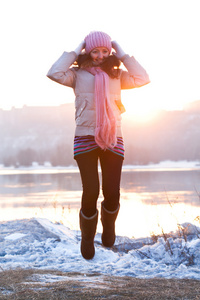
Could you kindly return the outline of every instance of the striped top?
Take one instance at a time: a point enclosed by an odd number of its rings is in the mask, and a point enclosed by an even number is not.
[[[77,155],[81,154],[100,148],[95,141],[95,140],[94,136],[88,135],[86,136],[75,136],[74,141],[74,159]],[[117,137],[117,143],[115,147],[113,148],[108,148],[107,150],[111,151],[116,154],[122,156],[124,159],[124,145],[123,138],[121,137]]]

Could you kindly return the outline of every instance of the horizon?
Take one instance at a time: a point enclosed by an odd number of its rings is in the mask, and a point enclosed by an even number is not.
[[[0,110],[5,111],[10,111],[16,109],[16,110],[26,108],[50,108],[59,107],[67,105],[73,105],[74,107],[75,102],[73,101],[74,102],[69,102],[54,104],[47,104],[45,105],[44,103],[40,105],[41,104],[24,104],[21,106],[16,106],[14,105],[10,107],[1,107],[0,105]],[[198,105],[199,104],[200,106],[200,99],[198,100],[196,100],[188,102],[181,108],[172,109],[162,108],[155,110],[155,111],[159,113],[159,112],[163,112],[163,111],[167,112],[174,111],[182,111],[186,110],[192,106],[196,104]],[[126,110],[125,114],[128,113]],[[126,104],[127,106],[127,101]]]
[[[126,122],[142,124],[149,123],[153,122],[155,120],[164,113],[168,113],[172,112],[176,113],[185,113],[183,112],[190,113],[199,113],[200,111],[200,100],[196,100],[196,101],[189,102],[185,104],[183,108],[179,109],[166,109],[162,108],[153,110],[146,110],[140,111],[135,111],[129,110],[128,102],[127,101],[124,105],[126,110],[122,115],[122,121]],[[21,107],[17,107],[13,106],[13,107],[7,109],[3,108],[0,108],[1,113],[2,112],[6,112],[19,111],[25,109],[49,109],[60,108],[69,106],[74,109],[74,115],[75,113],[75,107],[74,102],[68,102],[64,103],[60,103],[55,105],[43,105],[45,104],[39,105],[29,105],[25,104]]]

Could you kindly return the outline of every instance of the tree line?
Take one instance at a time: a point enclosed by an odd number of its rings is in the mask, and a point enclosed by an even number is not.
[[[50,162],[52,166],[63,166],[76,165],[73,155],[74,114],[73,104],[66,104],[61,107],[51,108],[25,108],[8,112],[4,112],[0,111],[0,125],[3,129],[0,133],[0,163],[7,167],[12,166],[31,166],[34,161],[41,165],[46,162]],[[124,116],[122,125],[125,147],[125,164],[131,164],[142,165],[150,163],[157,163],[164,160],[200,160],[200,112],[191,111],[176,111],[170,112],[162,111],[155,118],[146,122],[137,122]]]

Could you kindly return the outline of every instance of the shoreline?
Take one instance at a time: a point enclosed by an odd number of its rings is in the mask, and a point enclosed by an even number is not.
[[[200,162],[198,161],[173,161],[165,160],[167,161],[163,161],[156,164],[151,163],[146,165],[124,165],[122,168],[122,172],[132,172],[149,171],[153,172],[153,171],[157,172],[166,171],[196,171],[200,170]],[[42,165],[34,164],[32,166],[28,167],[5,167],[2,165],[0,165],[0,175],[35,174],[46,174],[69,173],[78,173],[79,171],[77,166],[58,166],[54,167],[47,163],[46,165]]]

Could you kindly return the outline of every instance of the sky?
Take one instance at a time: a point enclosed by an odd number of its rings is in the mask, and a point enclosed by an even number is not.
[[[74,95],[73,90],[58,84],[47,78],[46,74],[52,65],[64,51],[73,51],[90,31],[99,30],[106,32],[121,45],[125,52],[135,57],[147,71],[150,77],[151,83],[141,88],[122,92],[122,99],[127,110],[131,112],[143,113],[162,109],[171,110],[182,109],[186,103],[200,100],[200,50],[199,35],[200,23],[199,12],[200,4],[199,0],[136,0],[110,1],[104,0],[98,1],[86,0],[82,1],[52,0],[7,0],[0,3],[0,15],[1,37],[0,60],[1,71],[0,108],[9,109],[13,107],[58,105],[74,101]]]

